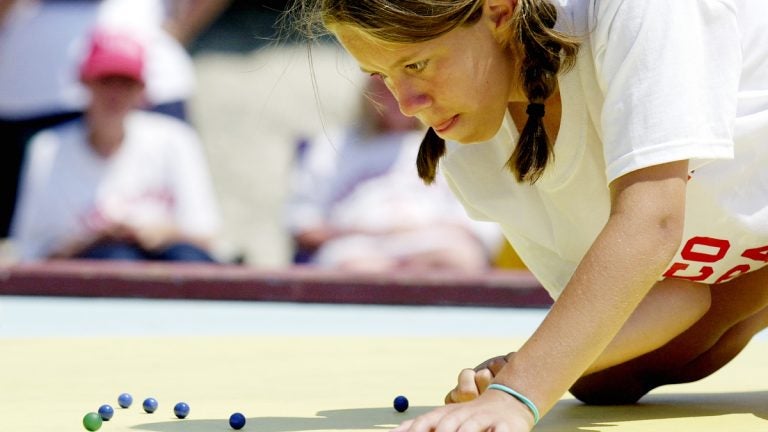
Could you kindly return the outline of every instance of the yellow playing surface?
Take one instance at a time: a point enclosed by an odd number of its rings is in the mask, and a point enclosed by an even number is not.
[[[47,432],[84,431],[81,421],[84,414],[107,402],[115,408],[115,416],[99,430],[107,432],[130,431],[184,432],[229,431],[228,415],[239,410],[248,418],[244,431],[267,432],[312,431],[380,431],[438,405],[460,369],[517,347],[523,340],[432,337],[281,337],[273,336],[220,337],[190,335],[182,338],[121,337],[115,338],[0,338],[0,431],[24,431]],[[542,420],[536,431],[569,432],[581,431],[640,432],[768,431],[768,342],[755,341],[732,364],[701,382],[659,389],[644,399],[642,404],[624,407],[588,407],[566,397]],[[401,414],[392,409],[392,401],[399,393],[408,396],[412,408]],[[173,416],[173,406],[182,400],[192,407],[188,419],[180,420]],[[144,398],[152,396],[160,402],[155,414],[145,414],[140,406]],[[132,393],[135,402],[129,409],[119,409],[116,399],[121,392]]]

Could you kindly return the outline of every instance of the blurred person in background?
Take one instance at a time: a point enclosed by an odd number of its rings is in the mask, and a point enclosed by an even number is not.
[[[186,123],[167,115],[139,110],[145,95],[145,50],[143,45],[129,34],[101,29],[94,32],[88,55],[80,67],[80,79],[89,91],[90,101],[82,117],[40,132],[32,138],[24,165],[18,204],[12,227],[12,240],[20,258],[25,261],[58,258],[189,261],[212,261],[211,248],[219,228],[218,210],[202,147],[194,130]]]
[[[129,32],[147,47],[147,64],[144,108],[164,113],[187,120],[187,102],[195,88],[194,70],[191,58],[185,47],[201,33],[225,8],[230,0],[0,0],[0,134],[3,138],[0,148],[0,240],[7,236],[16,200],[21,163],[30,137],[39,131],[79,117],[86,107],[88,92],[79,80],[77,68],[85,53],[88,37],[95,26]]]
[[[426,187],[418,177],[413,162],[425,130],[416,119],[406,117],[400,113],[397,103],[381,79],[372,76],[367,83],[358,123],[320,136],[300,144],[286,208],[286,222],[295,244],[295,262],[345,270],[382,271],[397,269],[454,269],[462,271],[476,271],[488,269],[501,243],[501,234],[495,224],[470,220],[441,178],[434,187]]]

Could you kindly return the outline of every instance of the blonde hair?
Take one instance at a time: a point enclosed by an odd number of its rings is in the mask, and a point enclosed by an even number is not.
[[[506,164],[518,181],[533,183],[539,179],[553,154],[552,144],[543,125],[543,103],[557,90],[557,75],[574,65],[579,46],[578,38],[553,29],[558,15],[556,7],[547,0],[518,0],[513,17],[508,21],[507,40],[500,41],[521,57],[520,82],[529,102],[528,119],[522,130],[518,144]],[[298,0],[289,11],[297,29],[311,40],[329,33],[328,27],[341,24],[357,27],[379,40],[395,43],[414,43],[434,39],[460,26],[474,24],[482,15],[484,0]],[[427,183],[433,183],[440,158],[445,152],[445,142],[430,129],[422,143],[417,160],[418,175]]]

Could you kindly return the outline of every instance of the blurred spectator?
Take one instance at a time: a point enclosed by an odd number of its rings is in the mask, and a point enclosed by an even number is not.
[[[124,33],[100,30],[94,33],[88,54],[80,69],[80,77],[92,97],[83,117],[40,132],[33,137],[25,160],[18,207],[13,221],[12,239],[21,259],[71,258],[195,261],[211,261],[210,248],[218,229],[218,211],[202,148],[194,131],[188,124],[170,116],[137,110],[144,97],[144,48],[136,39]]]
[[[77,67],[85,53],[86,39],[94,27],[98,26],[129,31],[147,46],[146,108],[186,119],[186,102],[194,90],[194,71],[191,59],[183,45],[194,38],[229,4],[228,0],[0,0],[0,136],[4,137],[0,149],[0,239],[6,237],[15,205],[20,166],[30,137],[38,131],[80,117],[87,101],[87,93],[77,77]]]
[[[299,146],[290,196],[287,205],[287,224],[296,245],[295,262],[343,269],[379,271],[404,268],[411,269],[443,268],[472,271],[488,268],[501,243],[501,233],[494,224],[470,220],[441,177],[433,186],[425,186],[417,176],[415,166],[416,155],[424,132],[417,120],[402,115],[395,100],[379,78],[371,78],[367,85],[367,99],[363,103],[359,124],[344,130],[332,131]]]

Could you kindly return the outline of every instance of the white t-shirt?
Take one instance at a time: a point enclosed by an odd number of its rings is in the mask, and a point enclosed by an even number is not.
[[[83,238],[96,231],[108,220],[125,222],[137,225],[169,223],[178,226],[183,233],[210,237],[217,233],[219,226],[218,209],[201,145],[192,129],[184,123],[168,116],[144,112],[134,112],[127,118],[126,137],[120,149],[107,159],[97,155],[87,143],[83,121],[78,120],[38,133],[31,141],[20,188],[19,203],[12,226],[12,238],[22,260],[42,259],[66,242]]]
[[[661,277],[680,277],[704,283],[719,283],[766,265],[768,257],[768,131],[768,9],[766,0],[560,0],[559,28],[585,37],[576,67],[560,77],[563,114],[553,160],[536,185],[518,184],[504,165],[518,138],[517,130],[509,115],[493,140],[466,146],[448,142],[448,154],[440,164],[449,184],[474,218],[498,221],[516,251],[553,297],[558,296],[607,220],[610,206],[608,184],[619,176],[638,169],[672,161],[690,159],[691,177],[688,184],[684,238],[680,250]]]
[[[191,58],[183,46],[162,28],[166,13],[164,0],[94,0],[90,1],[67,1],[19,2],[0,25],[0,119],[19,120],[63,112],[84,110],[88,100],[87,91],[79,80],[79,66],[87,53],[88,45],[87,40],[93,28],[99,26],[129,32],[146,46],[145,76],[147,100],[154,105],[185,100],[192,95],[195,84],[194,69]]]

